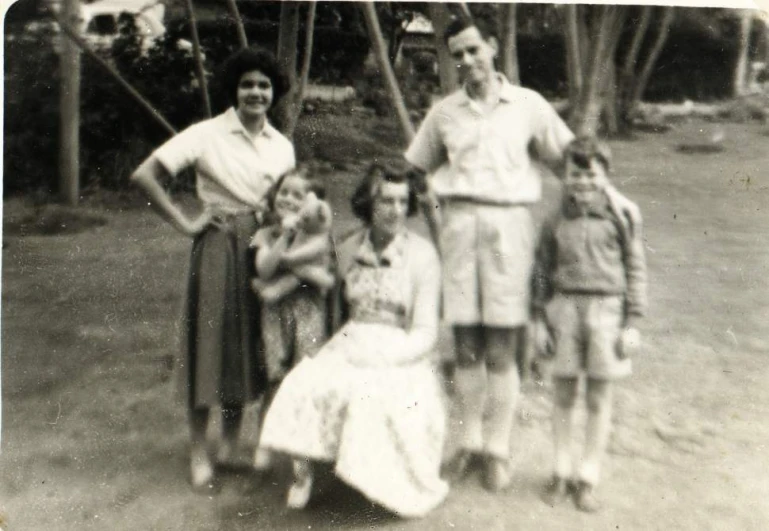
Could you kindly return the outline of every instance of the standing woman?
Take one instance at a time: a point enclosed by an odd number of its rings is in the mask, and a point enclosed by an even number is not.
[[[222,407],[223,437],[216,458],[223,463],[232,457],[238,439],[244,403],[259,397],[265,386],[264,363],[260,356],[259,305],[248,284],[253,272],[253,253],[247,245],[258,226],[256,212],[270,187],[281,175],[295,166],[293,145],[267,121],[267,112],[289,89],[288,81],[272,54],[260,49],[250,48],[238,51],[227,60],[222,71],[222,83],[231,107],[222,114],[191,126],[155,150],[135,171],[132,178],[148,196],[151,206],[178,231],[193,239],[184,323],[186,385],[192,443],[190,469],[192,486],[197,489],[211,487],[214,469],[206,448],[206,434],[211,406]],[[192,219],[173,203],[160,184],[161,178],[176,175],[190,167],[196,170],[196,195],[204,207],[201,214]]]

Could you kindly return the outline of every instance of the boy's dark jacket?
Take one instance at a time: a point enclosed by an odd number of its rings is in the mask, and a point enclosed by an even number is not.
[[[565,193],[559,209],[543,224],[533,276],[532,304],[535,315],[541,315],[546,304],[555,292],[570,293],[588,293],[625,296],[625,310],[626,320],[632,320],[645,314],[647,306],[647,274],[642,231],[642,220],[639,207],[610,185],[599,198],[588,205],[579,205]]]

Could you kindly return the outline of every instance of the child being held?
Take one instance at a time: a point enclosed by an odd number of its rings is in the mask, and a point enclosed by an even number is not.
[[[594,490],[599,478],[600,462],[605,452],[611,428],[612,382],[631,373],[630,355],[638,346],[641,337],[635,323],[647,311],[646,270],[640,209],[611,186],[608,177],[612,157],[608,145],[596,139],[583,137],[573,141],[565,150],[564,194],[558,211],[543,225],[534,273],[533,300],[535,342],[540,358],[549,358],[555,391],[553,425],[555,453],[554,474],[545,491],[544,500],[553,506],[573,494],[578,509],[589,512],[597,510],[599,506]],[[578,469],[574,470],[571,453],[572,429],[579,378],[586,375],[587,424],[583,459]]]
[[[262,301],[261,322],[262,340],[270,389],[261,410],[264,415],[272,394],[287,372],[305,356],[312,356],[323,344],[327,336],[326,321],[326,292],[334,285],[334,276],[331,270],[331,209],[323,199],[325,194],[321,183],[309,176],[306,170],[294,170],[280,177],[267,197],[268,218],[273,223],[260,229],[253,237],[251,245],[256,248],[255,263],[258,278],[253,279],[251,285]],[[254,465],[257,469],[269,468],[271,460],[269,454],[257,448]]]

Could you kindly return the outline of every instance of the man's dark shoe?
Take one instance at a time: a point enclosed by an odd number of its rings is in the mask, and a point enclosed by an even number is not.
[[[555,475],[552,477],[546,486],[541,498],[549,506],[554,507],[564,502],[574,491],[574,485],[568,479]]]
[[[468,449],[459,449],[450,460],[445,463],[442,468],[442,477],[451,483],[455,483],[460,481],[466,477],[477,461],[477,454]]]
[[[492,492],[499,492],[504,490],[510,485],[512,478],[512,469],[509,460],[495,456],[487,455],[485,461],[484,473],[483,480],[483,484],[486,489]]]
[[[590,484],[584,481],[579,481],[576,488],[575,499],[575,506],[581,511],[591,513],[598,511],[600,509],[600,505],[594,493],[594,487]]]

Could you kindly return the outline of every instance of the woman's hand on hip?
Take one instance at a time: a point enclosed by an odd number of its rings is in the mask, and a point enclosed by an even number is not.
[[[182,232],[189,237],[194,238],[208,227],[215,224],[214,216],[209,211],[203,211],[198,217],[192,220],[188,220]]]

